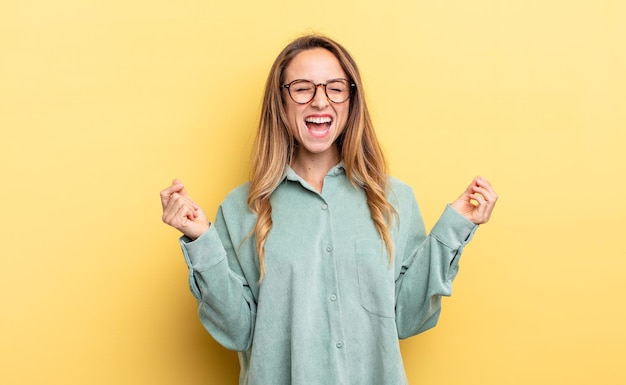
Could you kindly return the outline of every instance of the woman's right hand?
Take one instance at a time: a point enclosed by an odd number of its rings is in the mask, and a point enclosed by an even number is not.
[[[162,218],[163,222],[177,229],[192,240],[194,240],[204,233],[208,229],[210,225],[204,212],[188,195],[183,185],[178,179],[174,179],[171,186],[160,192],[160,196],[163,210]]]

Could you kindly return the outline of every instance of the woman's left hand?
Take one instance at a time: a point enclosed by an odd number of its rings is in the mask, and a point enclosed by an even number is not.
[[[493,189],[490,183],[484,178],[479,176],[474,179],[468,187],[458,199],[451,203],[451,206],[464,216],[470,221],[475,224],[483,224],[489,221],[492,212],[496,203],[498,196]]]

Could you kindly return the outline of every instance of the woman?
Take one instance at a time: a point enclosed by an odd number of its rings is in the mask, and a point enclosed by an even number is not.
[[[293,41],[279,54],[268,77],[254,151],[251,181],[231,192],[219,208],[214,224],[210,224],[202,209],[197,206],[177,179],[161,193],[164,222],[182,232],[181,245],[189,268],[191,293],[198,299],[200,320],[212,336],[225,347],[240,352],[241,385],[326,384],[391,385],[407,383],[398,341],[433,327],[439,317],[441,296],[451,294],[451,283],[457,272],[459,256],[479,225],[488,221],[498,196],[486,180],[478,176],[455,202],[449,204],[427,237],[422,218],[410,186],[387,176],[386,164],[371,123],[357,66],[347,51],[337,43],[323,36],[306,36]]]

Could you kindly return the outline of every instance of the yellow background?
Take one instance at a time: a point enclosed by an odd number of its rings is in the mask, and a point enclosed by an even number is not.
[[[625,279],[626,165],[626,3],[622,1],[531,0],[527,1],[337,1],[57,0],[4,0],[0,5],[0,256],[0,384],[236,384],[238,372],[236,354],[220,347],[202,330],[188,289],[184,264],[177,242],[177,232],[161,223],[158,192],[178,176],[211,217],[228,190],[245,181],[264,81],[273,59],[287,42],[305,32],[324,32],[346,45],[360,65],[378,133],[390,160],[392,173],[413,186],[430,229],[446,202],[454,200],[477,173],[490,178],[501,197],[493,217],[466,250],[452,298],[446,299],[439,327],[401,343],[411,384],[624,384],[626,341]]]

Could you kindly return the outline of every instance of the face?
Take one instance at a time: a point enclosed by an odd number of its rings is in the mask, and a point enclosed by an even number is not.
[[[345,128],[349,111],[349,100],[342,103],[333,103],[326,96],[323,86],[319,86],[312,101],[306,104],[297,104],[289,97],[287,89],[283,89],[289,128],[299,144],[296,160],[302,156],[319,157],[335,157],[334,161],[339,161],[339,155],[336,140]],[[319,48],[304,51],[295,56],[285,71],[285,84],[298,79],[309,80],[316,84],[325,83],[330,80],[340,78],[347,79],[347,75],[343,70],[337,58],[328,50]]]

